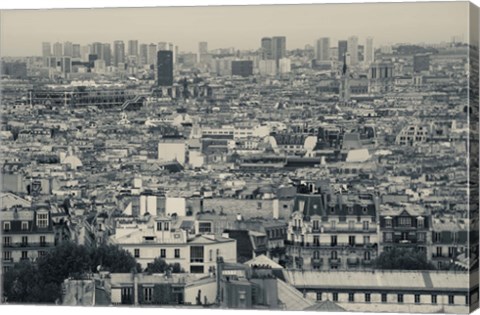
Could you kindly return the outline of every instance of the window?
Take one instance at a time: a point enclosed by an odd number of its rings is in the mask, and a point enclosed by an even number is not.
[[[455,256],[456,248],[454,247],[449,247],[448,250],[448,257],[450,257],[450,258]]]
[[[332,235],[331,238],[331,246],[336,246],[337,244],[337,237],[336,235]]]
[[[348,296],[348,301],[350,302],[354,302],[354,295],[355,297],[354,293],[349,293]]]
[[[148,288],[143,288],[144,301],[147,302],[152,302],[153,290],[153,288],[151,287],[146,287]]]
[[[203,263],[204,261],[204,247],[202,246],[191,246],[190,249],[190,262],[198,262]]]
[[[424,218],[422,217],[418,217],[417,220],[417,228],[424,228],[425,226],[424,222]]]
[[[417,234],[418,236],[418,241],[421,242],[425,242],[426,238],[426,233],[419,233]]]
[[[169,222],[164,222],[164,230],[167,231],[169,230]]]
[[[384,236],[385,242],[392,242],[393,238],[393,237],[392,233],[388,232],[383,234],[385,235]]]
[[[47,228],[48,226],[48,213],[40,213],[38,214],[37,215],[37,224],[38,228]]]
[[[212,232],[211,223],[212,222],[200,222],[199,225],[199,233],[210,233]]]
[[[46,246],[46,237],[44,236],[40,236],[40,246]]]
[[[366,261],[370,261],[371,257],[371,253],[369,251],[365,251],[367,252],[364,252],[364,260]]]
[[[216,252],[216,256],[217,258],[220,257],[220,249],[217,249]]]
[[[125,287],[121,289],[121,303],[124,304],[131,304],[133,303],[132,294],[133,289],[130,287]]]
[[[404,298],[403,294],[399,294],[398,293],[397,298],[398,303],[403,303],[403,299],[404,301],[403,296]]]
[[[338,257],[337,251],[332,251],[331,254],[331,259],[337,259]]]
[[[213,261],[213,251],[211,248],[209,251],[209,261]]]
[[[455,304],[454,303],[454,295],[449,295],[448,299],[448,303],[451,305]]]
[[[386,293],[382,293],[381,295],[381,299],[382,303],[386,303],[387,301],[387,294]]]
[[[160,258],[166,258],[166,249],[160,249]]]
[[[331,228],[332,230],[336,230],[336,221],[331,221],[330,224],[331,224]]]
[[[319,246],[320,244],[320,240],[318,235],[314,235],[313,238],[313,243],[315,246]]]
[[[11,245],[11,237],[4,237],[3,239],[3,243],[4,247],[7,247]]]
[[[317,250],[313,252],[313,258],[315,259],[319,259],[320,257],[320,252]]]
[[[370,303],[371,301],[371,294],[369,293],[365,293],[365,302]]]
[[[10,231],[11,229],[11,223],[9,222],[4,222],[3,227],[4,231]]]
[[[12,259],[11,254],[11,252],[9,251],[4,251],[2,257],[4,261],[10,261]]]
[[[385,218],[385,225],[387,228],[391,228],[392,226],[392,219],[390,218]]]
[[[164,222],[157,222],[157,231],[161,231],[162,229],[163,224],[162,223]]]
[[[317,301],[322,301],[322,292],[318,292],[317,291],[316,296]]]
[[[28,236],[22,236],[22,245],[23,247],[28,246]]]
[[[180,258],[180,249],[175,249],[174,252],[174,257],[176,258]]]
[[[436,253],[437,257],[439,257],[443,256],[442,249],[442,247],[437,247],[436,249]]]
[[[355,241],[355,236],[349,236],[349,244],[350,246],[354,246],[356,242]]]
[[[369,230],[369,222],[367,221],[363,221],[363,230]]]
[[[437,304],[437,295],[432,295],[431,298],[431,303],[433,304]]]
[[[364,236],[363,239],[363,243],[366,245],[370,244],[370,236]]]
[[[21,226],[21,230],[28,230],[28,222],[24,221],[22,221]]]
[[[339,293],[335,292],[334,291],[333,296],[332,298],[334,302],[337,302],[338,300],[338,294]]]
[[[22,251],[21,254],[21,259],[23,260],[28,259],[28,252],[26,251]]]
[[[351,232],[352,231],[355,229],[355,221],[348,221],[348,228]]]
[[[415,294],[414,299],[415,303],[418,304],[420,303],[420,295],[419,294]]]
[[[399,220],[399,225],[402,226],[407,227],[405,226],[409,226],[413,225],[411,223],[411,218],[409,217],[400,217]]]
[[[314,220],[313,223],[313,230],[319,230],[319,222],[318,220]]]
[[[140,258],[140,249],[134,249],[134,257],[136,258]]]

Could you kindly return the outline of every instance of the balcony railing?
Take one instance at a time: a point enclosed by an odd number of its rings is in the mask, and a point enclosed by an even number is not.
[[[26,242],[28,243],[22,242],[11,242],[9,243],[4,243],[3,246],[5,248],[23,248],[30,247],[28,248],[37,247],[53,247],[54,245],[54,243],[44,242]]]
[[[329,261],[330,265],[340,265],[341,263],[341,259],[339,258],[330,258]]]
[[[321,266],[323,263],[323,258],[312,258],[311,260],[311,264],[314,266]]]

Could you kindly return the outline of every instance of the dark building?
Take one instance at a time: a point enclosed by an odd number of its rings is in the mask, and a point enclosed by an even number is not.
[[[286,37],[282,36],[277,36],[279,37],[272,37],[272,57],[276,62],[278,68],[279,62],[279,60],[285,57],[286,55]]]
[[[344,40],[340,40],[339,42],[338,40],[338,61],[339,61],[343,62],[345,53],[347,52],[348,41]]]
[[[413,58],[413,66],[414,72],[428,71],[430,67],[430,55],[428,54],[415,54]]]
[[[262,59],[266,60],[268,59],[272,59],[272,39],[268,37],[266,37],[261,39],[262,58]]]
[[[249,60],[243,60],[239,61],[232,61],[232,75],[235,75],[245,77],[253,75],[253,61]]]
[[[172,51],[160,50],[157,54],[157,86],[169,86],[173,85],[173,55]]]
[[[1,74],[4,75],[11,77],[9,78],[20,79],[26,79],[27,77],[27,68],[26,63],[22,62],[2,62],[1,69]]]

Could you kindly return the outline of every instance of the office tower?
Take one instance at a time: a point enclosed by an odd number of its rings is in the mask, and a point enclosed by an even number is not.
[[[276,37],[272,37],[272,55],[273,59],[277,62],[277,68],[279,64],[279,60],[285,57],[286,55],[286,37],[282,36],[278,36]]]
[[[63,56],[63,47],[62,43],[56,42],[53,46],[53,55],[57,57],[59,57]]]
[[[367,37],[366,42],[364,59],[366,64],[368,65],[374,61],[374,53],[373,38],[371,37]]]
[[[72,57],[75,58],[81,58],[81,48],[80,44],[73,44],[72,47]]]
[[[148,63],[149,65],[153,65],[156,64],[157,46],[156,44],[152,43],[148,46]]]
[[[98,42],[94,42],[93,44],[92,42],[92,47],[91,54],[96,55],[97,57],[97,59],[102,59],[103,61],[104,52],[104,48],[103,43]]]
[[[105,61],[105,65],[108,67],[109,66],[111,66],[112,62],[112,54],[111,47],[110,43],[104,43],[103,46],[103,58],[100,58]]]
[[[65,56],[72,57],[73,55],[73,43],[71,42],[64,42],[63,47],[63,55]]]
[[[138,40],[129,40],[128,43],[128,56],[138,56]]]
[[[71,57],[67,56],[61,58],[61,70],[63,74],[67,76],[67,74],[71,73],[72,71],[72,62]]]
[[[51,43],[49,42],[43,42],[42,45],[42,56],[44,57],[48,57],[52,55],[51,47]]]
[[[180,47],[176,46],[174,48],[174,53],[173,58],[175,59],[173,59],[175,64],[178,63],[179,52],[179,48]]]
[[[201,56],[203,54],[208,54],[208,43],[206,42],[199,42],[199,55]]]
[[[139,61],[140,65],[144,65],[147,64],[148,60],[148,45],[146,44],[141,44],[139,50]]]
[[[346,40],[342,40],[338,41],[338,60],[339,62],[343,62],[344,61],[344,57],[347,51],[348,43]]]
[[[157,52],[157,86],[171,86],[173,83],[173,52],[168,50],[161,50]]]
[[[429,71],[430,67],[430,55],[428,54],[415,54],[413,58],[413,68],[414,72],[416,72]]]
[[[274,60],[260,60],[259,63],[259,71],[261,75],[270,76],[275,76],[277,73],[277,68],[276,64]]]
[[[328,61],[330,58],[330,38],[324,37],[325,38],[321,38],[316,41],[315,50],[315,59],[318,61]]]
[[[91,49],[90,45],[83,45],[85,46],[81,46],[80,51],[81,49],[81,61],[84,62],[88,62],[89,55],[91,51]]]
[[[356,36],[352,36],[348,38],[348,41],[347,50],[350,54],[350,60],[352,65],[357,65],[358,63],[358,37]]]
[[[243,77],[247,77],[253,75],[253,61],[251,60],[236,60],[232,62],[231,66],[232,70],[232,75],[242,76]]]
[[[125,46],[123,41],[117,40],[118,41],[114,41],[114,65],[118,67],[119,62],[120,63],[124,63],[125,61]]]
[[[158,44],[157,51],[164,50],[168,50],[168,47],[166,42],[159,42]]]
[[[268,60],[272,59],[272,39],[267,37],[265,37],[261,39],[261,58],[264,60]]]

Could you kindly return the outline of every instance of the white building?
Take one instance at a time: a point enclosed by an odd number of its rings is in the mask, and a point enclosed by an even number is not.
[[[158,147],[158,160],[164,162],[169,162],[176,161],[180,164],[184,166],[186,157],[186,147],[185,140],[181,138],[164,138],[159,141]]]

